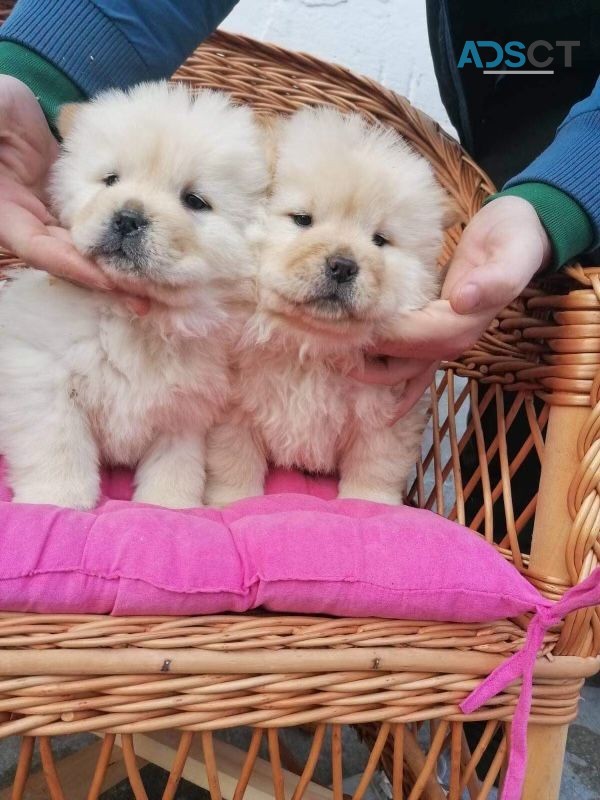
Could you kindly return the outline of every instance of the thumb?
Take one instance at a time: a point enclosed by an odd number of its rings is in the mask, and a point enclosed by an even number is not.
[[[455,283],[449,294],[448,299],[454,312],[462,315],[485,311],[496,311],[502,308],[512,301],[519,293],[523,287],[519,285],[509,265],[504,262],[487,262],[486,264],[471,270]]]
[[[437,370],[439,366],[439,361],[429,365],[427,369],[417,376],[408,381],[395,412],[392,425],[409,412],[424,395],[427,388],[432,385]]]

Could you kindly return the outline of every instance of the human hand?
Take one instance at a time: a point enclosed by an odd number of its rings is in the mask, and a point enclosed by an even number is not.
[[[54,275],[84,286],[105,291],[113,291],[114,285],[95,263],[79,253],[73,244],[67,231],[60,227],[46,207],[45,188],[50,168],[58,154],[58,146],[52,134],[36,97],[24,83],[10,76],[0,74],[0,246],[15,255],[26,264],[46,271]],[[132,312],[143,315],[148,309],[148,299],[126,295],[125,302]]]
[[[431,381],[440,360],[454,358],[473,345],[500,311],[521,293],[536,273],[549,262],[551,254],[550,242],[533,206],[522,198],[507,196],[493,201],[479,211],[464,230],[445,278],[440,299],[430,303],[423,309],[406,314],[399,321],[400,337],[394,341],[377,343],[376,353],[389,358],[371,363],[353,377],[366,382],[393,386],[407,382],[399,404],[397,418],[405,414],[421,396]]]

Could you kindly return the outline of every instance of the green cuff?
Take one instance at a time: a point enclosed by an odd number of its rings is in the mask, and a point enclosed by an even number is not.
[[[29,87],[36,96],[51,128],[56,135],[56,121],[60,106],[66,103],[84,101],[86,97],[77,86],[62,72],[36,53],[21,45],[8,41],[0,41],[0,74],[10,75],[20,80]]]
[[[548,184],[537,182],[527,182],[506,189],[488,198],[486,203],[503,196],[516,196],[528,201],[535,209],[541,222],[545,229],[552,245],[553,255],[552,269],[557,270],[566,263],[593,246],[594,234],[589,218],[584,210],[570,195]]]

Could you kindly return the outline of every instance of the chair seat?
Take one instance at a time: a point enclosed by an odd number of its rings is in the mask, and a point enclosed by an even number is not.
[[[18,714],[18,719],[0,721],[0,737],[15,732],[48,735],[108,729],[126,733],[138,730],[141,722],[161,710],[151,728],[220,729],[243,724],[293,725],[323,721],[350,724],[383,719],[395,722],[411,722],[442,715],[455,719],[467,719],[458,709],[459,702],[503,659],[523,646],[524,630],[511,620],[485,624],[448,624],[371,619],[311,617],[269,614],[163,618],[4,614],[0,616],[0,710]],[[549,660],[540,655],[537,671],[540,679],[534,695],[532,719],[541,723],[573,720],[582,678],[597,671],[596,659],[566,657]],[[515,685],[478,716],[509,720],[519,689]],[[547,635],[543,650],[549,653],[559,636],[556,631]],[[26,675],[27,693],[15,677]],[[129,714],[124,706],[135,698],[135,708]],[[81,707],[87,711],[83,719],[72,713]],[[210,713],[200,708],[210,700]]]

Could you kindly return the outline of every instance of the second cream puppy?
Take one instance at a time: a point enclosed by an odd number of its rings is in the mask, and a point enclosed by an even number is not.
[[[446,199],[427,162],[415,154],[394,131],[368,125],[362,117],[324,108],[303,110],[273,126],[273,180],[262,237],[257,289],[257,310],[248,325],[238,355],[236,400],[225,422],[213,430],[210,438],[206,503],[221,506],[244,497],[262,494],[268,464],[320,473],[340,472],[339,495],[393,504],[401,503],[407,475],[417,456],[425,420],[423,402],[392,426],[399,389],[361,384],[348,374],[363,363],[364,349],[378,339],[392,338],[401,332],[401,313],[421,307],[438,293],[436,259],[441,243]]]

